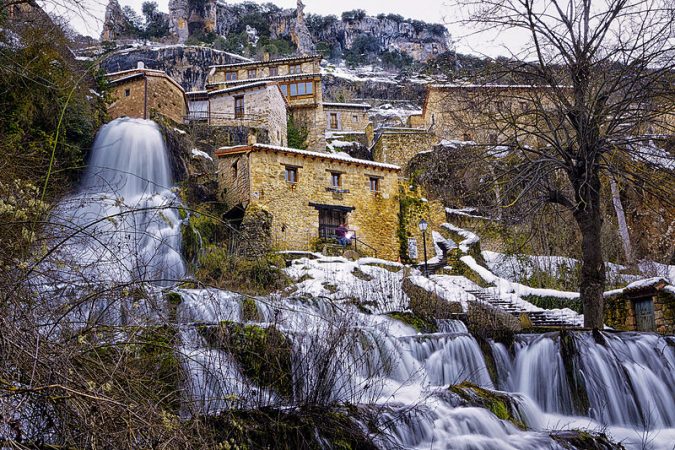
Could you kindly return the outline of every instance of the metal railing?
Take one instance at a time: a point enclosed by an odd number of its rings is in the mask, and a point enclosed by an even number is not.
[[[354,250],[358,252],[358,248],[359,244],[373,252],[373,256],[377,256],[377,249],[358,238],[356,231],[352,230],[347,231],[352,235],[348,238]],[[337,236],[335,232],[339,225],[331,225],[323,224],[319,226],[319,237],[322,239],[333,239],[337,242]]]
[[[231,112],[219,112],[197,111],[188,113],[184,118],[184,122],[188,123],[191,122],[205,122],[218,125],[228,122],[235,122],[239,123],[244,122],[259,122],[264,119],[264,115],[254,114],[248,114],[241,111]]]

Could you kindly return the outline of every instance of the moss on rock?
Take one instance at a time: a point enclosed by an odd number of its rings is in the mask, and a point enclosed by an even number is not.
[[[458,385],[449,386],[450,391],[456,394],[469,406],[481,407],[489,410],[498,418],[510,422],[520,429],[526,429],[526,426],[519,417],[510,397],[508,395],[482,388],[470,382],[464,382]]]
[[[416,330],[421,333],[434,333],[438,331],[437,325],[434,321],[430,321],[420,317],[411,312],[407,311],[398,311],[386,314],[390,317],[412,327]]]
[[[259,386],[268,387],[276,391],[279,395],[289,398],[292,394],[292,370],[291,365],[292,345],[289,339],[274,326],[264,327],[249,325],[228,321],[224,321],[218,326],[211,326],[199,328],[201,333],[212,347],[221,349],[232,354],[244,374]]]

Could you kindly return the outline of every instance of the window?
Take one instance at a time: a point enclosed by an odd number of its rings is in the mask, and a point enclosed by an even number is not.
[[[237,72],[226,72],[226,73],[225,77],[226,81],[232,81],[237,80]]]
[[[492,145],[496,145],[498,141],[498,137],[496,133],[490,133],[489,136],[489,144]]]
[[[373,192],[379,192],[380,190],[380,179],[376,177],[370,177],[369,179],[370,191]]]
[[[234,108],[235,118],[242,118],[244,115],[245,111],[244,100],[244,96],[238,96],[234,97]]]
[[[466,141],[471,141],[472,139],[472,137],[470,133],[464,133],[463,136],[463,140]]]
[[[289,97],[308,96],[313,95],[314,87],[313,82],[301,82],[297,83],[280,84],[280,88],[285,97]]]
[[[257,70],[255,69],[248,69],[247,73],[247,77],[250,79],[256,78],[257,76]]]
[[[521,100],[520,105],[521,111],[525,112],[529,110],[529,107],[528,102],[522,101]]]
[[[337,129],[338,127],[338,118],[337,113],[330,113],[330,128],[333,129]]]
[[[285,169],[285,181],[293,184],[298,182],[298,168],[296,167],[290,166],[286,166]]]
[[[130,89],[125,89],[124,96],[125,94],[125,98],[126,97],[130,96]]]
[[[354,114],[352,116],[352,121],[353,123],[357,123],[358,121],[358,115]]]
[[[239,178],[238,177],[238,170],[237,161],[235,161],[232,165],[232,175],[233,179]]]
[[[270,77],[274,76],[278,76],[278,67],[276,66],[274,66],[269,68],[269,75]]]
[[[496,101],[495,104],[497,111],[503,111],[504,109],[504,102],[502,101]]]
[[[300,64],[293,64],[289,66],[289,74],[301,74],[302,72],[302,65]]]
[[[331,187],[336,188],[340,188],[342,185],[342,180],[341,173],[337,172],[331,172]]]

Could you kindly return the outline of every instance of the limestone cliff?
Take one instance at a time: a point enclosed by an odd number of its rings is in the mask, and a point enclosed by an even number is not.
[[[143,62],[145,67],[150,69],[163,70],[180,84],[186,91],[203,89],[209,68],[212,65],[242,62],[245,58],[238,58],[230,54],[206,47],[192,46],[168,46],[164,47],[145,47],[120,50],[109,55],[101,64],[104,71],[113,72],[136,68],[139,62]]]
[[[423,62],[450,49],[450,37],[446,28],[438,24],[431,24],[394,15],[367,16],[362,10],[344,12],[340,18],[333,16],[305,15],[304,4],[299,0],[295,9],[282,9],[270,3],[260,5],[253,3],[229,4],[212,0],[171,0],[169,6],[170,11],[171,33],[178,42],[185,42],[188,37],[210,32],[227,38],[249,29],[255,29],[258,36],[267,36],[273,39],[284,39],[292,41],[301,55],[320,51],[326,56],[340,56],[357,46],[360,53],[364,50],[359,47],[366,40],[370,45],[364,51],[375,55],[385,52],[401,52],[416,61]]]
[[[124,37],[132,27],[129,21],[123,12],[122,8],[117,0],[110,0],[106,8],[105,13],[102,33],[101,38],[102,41],[112,41]]]

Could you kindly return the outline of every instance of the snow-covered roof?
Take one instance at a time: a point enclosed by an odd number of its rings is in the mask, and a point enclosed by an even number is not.
[[[322,74],[318,73],[307,73],[288,75],[283,75],[268,77],[257,78],[238,80],[232,80],[210,83],[207,84],[207,86],[221,85],[233,85],[245,83],[249,83],[263,81],[276,81],[281,80],[296,79],[314,77],[320,76]]]
[[[324,107],[333,108],[341,108],[364,109],[371,109],[372,107],[371,105],[367,104],[352,103],[330,102],[324,102],[323,105]]]
[[[311,55],[307,56],[289,57],[284,58],[280,58],[267,61],[250,61],[238,63],[225,64],[219,65],[212,65],[208,67],[212,68],[239,68],[249,66],[265,64],[276,64],[292,62],[303,61],[310,61],[316,59],[321,59],[321,55]]]
[[[215,153],[217,157],[223,156],[229,154],[248,152],[258,150],[279,152],[295,154],[303,156],[334,160],[350,164],[355,164],[391,170],[400,171],[400,166],[372,161],[353,158],[345,154],[334,154],[310,151],[265,144],[255,144],[253,145],[243,145],[219,148]]]
[[[465,83],[467,84],[459,83],[438,83],[429,85],[430,89],[461,89],[465,88],[476,89],[480,88],[491,89],[550,89],[551,85],[513,84],[475,84]],[[562,88],[569,88],[569,86],[556,86]]]
[[[185,94],[183,87],[165,72],[160,70],[151,69],[143,68],[135,68],[131,69],[122,71],[107,73],[106,72],[105,77],[109,79],[109,83],[113,83],[120,82],[123,80],[132,78],[139,75],[144,76],[151,76],[162,77],[168,80],[182,92]],[[126,74],[130,74],[128,76],[117,78],[115,77]]]

